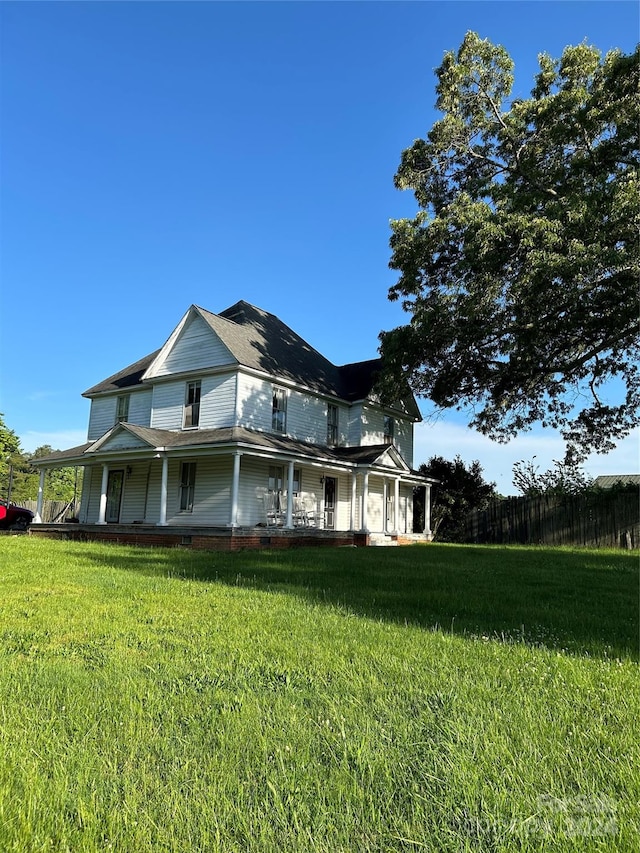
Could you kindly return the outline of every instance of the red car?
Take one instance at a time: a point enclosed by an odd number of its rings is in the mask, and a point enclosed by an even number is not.
[[[10,530],[23,531],[27,530],[34,517],[34,513],[27,509],[14,504],[0,501],[0,530]]]

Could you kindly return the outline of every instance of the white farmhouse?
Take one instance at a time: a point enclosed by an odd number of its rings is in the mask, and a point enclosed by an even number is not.
[[[379,359],[336,367],[275,316],[242,300],[217,315],[192,304],[163,347],[84,392],[91,401],[87,443],[34,461],[41,469],[39,508],[32,532],[53,533],[38,526],[43,499],[44,471],[52,467],[84,466],[84,483],[77,535],[146,542],[189,544],[199,547],[255,547],[272,543],[275,535],[281,545],[317,541],[365,544],[383,536],[398,542],[430,537],[428,510],[424,530],[413,535],[413,495],[415,487],[424,487],[429,508],[430,481],[413,471],[413,429],[421,414],[411,393],[391,407],[381,407],[373,391]]]

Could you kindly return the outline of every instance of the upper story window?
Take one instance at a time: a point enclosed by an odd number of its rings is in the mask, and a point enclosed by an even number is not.
[[[181,512],[192,512],[194,503],[195,478],[196,472],[196,462],[183,462],[181,465],[181,474],[180,489],[179,506]]]
[[[118,396],[116,403],[116,423],[124,422],[128,422],[130,394],[125,394],[127,395]]]
[[[272,415],[272,429],[277,432],[286,433],[286,422],[287,394],[285,389],[275,388],[273,390]]]
[[[384,424],[383,431],[384,435],[383,440],[385,444],[393,444],[395,435],[395,421],[393,417],[384,415]]]
[[[193,427],[197,427],[199,423],[201,392],[201,382],[198,380],[186,383],[186,390],[184,412],[183,428]]]
[[[327,415],[327,444],[331,446],[337,445],[338,441],[338,424],[339,422],[338,407],[332,404],[328,404]]]

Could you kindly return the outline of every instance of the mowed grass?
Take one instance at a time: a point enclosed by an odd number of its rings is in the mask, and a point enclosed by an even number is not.
[[[628,553],[432,545],[394,549],[325,549],[226,554],[47,541],[23,537],[0,537],[0,849],[4,851],[351,851],[636,851],[640,842],[640,680],[638,672],[638,557]]]

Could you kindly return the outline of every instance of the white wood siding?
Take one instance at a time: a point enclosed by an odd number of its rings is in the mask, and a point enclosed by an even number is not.
[[[87,441],[92,441],[96,440],[106,433],[115,424],[116,414],[116,396],[108,396],[92,399],[90,412]]]
[[[413,440],[414,424],[410,421],[400,420],[396,419],[396,433],[395,444],[403,458],[410,468],[413,468]]]
[[[142,426],[150,426],[151,422],[151,410],[153,393],[151,387],[131,392],[130,396],[128,422],[134,424]]]
[[[287,411],[287,434],[294,439],[319,444],[326,444],[327,430],[327,402],[322,399],[296,391],[290,391],[288,396]]]
[[[131,467],[131,475],[124,477],[120,519],[120,523],[130,523],[144,521],[147,479],[151,463],[146,462],[125,466],[126,473],[127,467]]]
[[[235,422],[236,374],[227,374],[201,378],[201,399],[199,427],[203,429],[212,429],[233,426]],[[183,397],[184,395],[184,383],[183,385]]]
[[[100,490],[102,470],[101,466],[86,466],[84,470],[82,499],[81,499],[80,522],[95,523],[98,518]]]
[[[252,526],[265,521],[263,497],[266,493],[268,482],[268,471],[269,461],[246,455],[242,455],[240,463],[239,504],[238,525],[243,526]]]
[[[182,429],[185,397],[185,381],[176,381],[157,383],[153,388],[153,399],[151,417],[151,427],[159,429],[178,430]]]
[[[362,424],[361,445],[367,445],[384,444],[384,414],[380,409],[364,405],[362,413]],[[413,423],[394,416],[395,426],[394,444],[406,462],[412,467],[413,463]]]
[[[336,497],[338,502],[336,515],[335,530],[346,531],[350,529],[351,513],[351,476],[339,474],[337,477]]]
[[[271,431],[272,417],[272,383],[244,373],[238,373],[236,421],[237,425],[261,431]]]
[[[358,403],[349,407],[348,413],[347,436],[347,442],[348,446],[360,446],[363,428],[362,421],[363,417],[362,404]]]
[[[116,424],[117,398],[126,394],[130,395],[128,422],[142,426],[151,426],[152,389],[148,388],[124,392],[91,399],[91,403],[87,441],[93,441],[98,439]]]
[[[327,416],[329,400],[293,389],[287,389],[286,435],[295,439],[323,445],[327,443]],[[236,423],[241,426],[267,432],[272,432],[272,395],[274,387],[284,387],[276,383],[239,372],[238,377],[238,385]],[[349,443],[349,410],[347,406],[334,403],[338,408],[338,443],[342,445]]]
[[[147,482],[145,498],[145,514],[144,519],[146,523],[157,524],[160,517],[160,495],[161,485],[162,463],[162,459],[152,459],[147,470]],[[168,494],[170,493],[171,485],[168,481]]]
[[[179,490],[180,462],[175,461],[172,472],[170,467],[170,481],[174,484],[167,510],[167,520],[171,524],[226,526],[230,523],[232,468],[232,457],[230,456],[202,457],[195,459],[196,467],[193,513],[179,512]]]
[[[230,501],[233,461],[231,455],[170,460],[168,469],[167,520],[169,525],[226,527],[230,521]],[[144,522],[156,525],[160,516],[161,460],[131,462],[131,475],[124,478],[120,523]],[[269,465],[274,461],[244,454],[241,458],[240,469],[238,525],[254,526],[265,521],[263,497],[267,490]],[[98,520],[102,474],[102,465],[86,468],[86,486],[83,492],[81,520],[94,524]],[[372,532],[382,532],[384,528],[384,477],[370,474],[367,507],[367,527]],[[337,479],[335,529],[345,531],[350,529],[351,513],[351,475],[332,473]],[[321,473],[317,468],[298,466],[301,472],[301,496],[310,508],[323,512]],[[179,512],[180,468],[182,461],[194,461],[196,465],[194,512]],[[401,484],[398,518],[400,532],[412,532],[413,518],[413,491],[410,485]],[[362,476],[358,476],[355,529],[361,528]],[[388,496],[394,499],[394,477],[388,477]],[[126,468],[124,464],[114,463],[113,469]],[[287,468],[284,464],[285,481]]]
[[[235,363],[229,351],[213,331],[199,315],[192,315],[187,321],[180,334],[162,363],[157,368],[154,372],[154,376],[164,376]]]
[[[201,395],[199,429],[209,429],[232,426],[234,422],[236,387],[236,378],[233,373],[201,377]],[[184,408],[187,379],[154,384],[151,426],[158,429],[181,430],[183,426]]]
[[[401,484],[400,489],[400,528],[401,532],[409,533],[413,533],[413,489],[410,485]]]
[[[242,455],[241,460],[239,499],[239,513],[238,522],[240,526],[251,526],[265,522],[264,505],[264,497],[267,492],[269,466],[273,464],[283,464],[285,483],[287,476],[287,464],[280,463],[247,455]],[[296,465],[300,471],[301,483],[301,490],[300,495],[310,508],[317,509],[320,500],[322,489],[320,482],[321,475],[317,469]]]
[[[372,532],[383,532],[383,479],[372,475],[369,478],[369,483],[367,507],[367,528]]]

